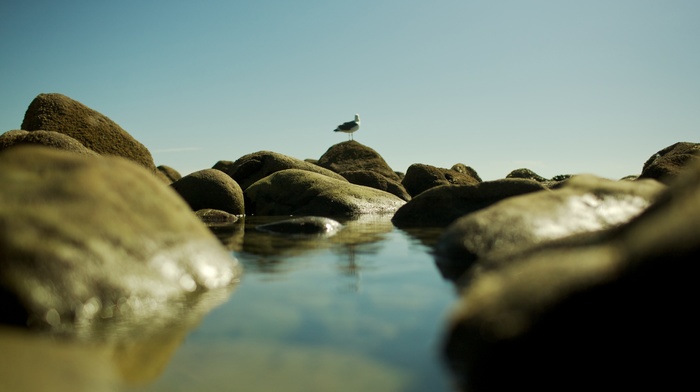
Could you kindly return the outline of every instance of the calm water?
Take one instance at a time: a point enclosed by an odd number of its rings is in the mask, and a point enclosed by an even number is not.
[[[241,282],[225,301],[206,315],[193,329],[163,343],[164,350],[138,350],[138,366],[127,360],[114,360],[122,373],[128,373],[129,366],[140,368],[128,387],[119,382],[99,390],[134,391],[445,391],[452,390],[450,378],[440,358],[440,347],[446,316],[455,299],[454,287],[440,276],[427,245],[435,235],[424,231],[411,235],[393,227],[388,217],[368,217],[345,222],[343,230],[330,238],[311,237],[293,238],[261,233],[253,227],[271,220],[250,217],[232,227],[215,229],[218,236],[244,265],[245,272]],[[0,349],[12,341],[22,351],[33,344],[16,343],[28,338],[10,340],[0,332]],[[113,350],[106,354],[84,354],[98,359],[87,361],[93,364],[101,358],[120,356],[132,359],[134,355],[116,355]],[[33,363],[38,374],[57,363]],[[100,384],[100,370],[91,370],[89,382]],[[0,368],[12,361],[0,354]],[[73,354],[74,346],[67,350],[80,359],[83,353]]]

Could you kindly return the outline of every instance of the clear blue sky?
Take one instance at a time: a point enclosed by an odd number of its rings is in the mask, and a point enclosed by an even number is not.
[[[491,0],[223,1],[55,1],[3,0],[0,4],[0,132],[19,128],[28,105],[38,93],[63,93],[110,117],[150,149],[157,164],[167,164],[185,174],[259,150],[270,150],[302,159],[319,157],[331,146],[348,138],[331,130],[359,112],[363,124],[354,139],[377,150],[395,170],[405,171],[412,162],[447,167],[460,162],[475,168],[485,180],[501,178],[514,169],[526,166],[544,176],[586,172],[612,178],[639,173],[643,162],[656,151],[678,141],[700,142],[700,0]]]

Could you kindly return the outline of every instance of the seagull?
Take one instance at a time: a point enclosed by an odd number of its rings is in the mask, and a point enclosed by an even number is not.
[[[349,133],[350,135],[350,139],[354,141],[352,134],[354,132],[358,130],[360,126],[360,119],[359,114],[355,114],[355,118],[354,121],[352,121],[346,122],[338,126],[334,131],[335,132],[340,132]]]

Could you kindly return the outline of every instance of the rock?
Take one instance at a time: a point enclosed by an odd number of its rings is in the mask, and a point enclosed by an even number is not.
[[[469,166],[467,166],[461,163],[457,163],[451,167],[451,170],[457,171],[461,173],[466,174],[477,180],[478,182],[482,182],[482,180],[478,174],[476,170]]]
[[[426,190],[441,185],[474,185],[482,182],[468,174],[450,169],[445,169],[423,164],[413,164],[408,168],[404,178],[401,182],[411,196],[414,197]]]
[[[12,130],[0,135],[0,151],[4,150],[13,146],[24,145],[41,145],[57,149],[74,152],[79,154],[86,155],[97,156],[98,154],[84,146],[80,142],[69,136],[57,132],[40,130],[30,132],[23,130]]]
[[[201,299],[200,294],[210,290],[229,290],[239,277],[240,267],[209,230],[194,215],[180,197],[143,167],[118,157],[89,157],[44,147],[24,146],[0,152],[0,305],[0,323],[53,331],[57,333],[86,338],[103,336],[101,331],[110,327],[120,329],[120,336],[129,336],[129,329],[168,324],[180,317],[185,302],[193,306]]]
[[[169,166],[165,165],[159,165],[158,167],[157,165],[157,170],[165,176],[170,182],[171,183],[179,180],[183,177],[182,176],[177,170]]]
[[[545,182],[549,180],[541,176],[529,169],[525,168],[521,168],[511,171],[505,178],[514,178],[529,179],[534,180],[538,182]]]
[[[340,174],[351,183],[370,187],[384,191],[393,194],[405,201],[411,200],[411,196],[400,182],[396,180],[388,178],[376,172],[367,170],[358,170],[354,171],[347,171]]]
[[[258,152],[246,155],[233,162],[229,161],[218,161],[212,168],[220,170],[227,174],[239,184],[243,190],[247,189],[253,183],[275,172],[288,169],[297,169],[309,171],[322,174],[340,180],[344,180],[344,178],[335,172],[328,170],[311,163],[274,152],[266,151],[260,151]]]
[[[335,234],[343,226],[337,221],[329,218],[310,216],[288,219],[256,226],[257,230],[269,233],[291,235],[313,235],[330,236]]]
[[[392,213],[406,202],[393,195],[373,188],[352,184],[344,180],[339,180],[314,172],[296,169],[289,169],[276,172],[253,184],[244,191],[246,214],[265,215],[307,215],[331,217],[369,214]]]
[[[670,183],[680,172],[690,165],[700,157],[700,144],[696,143],[680,142],[672,145],[661,150],[648,159],[644,164],[642,172],[638,179],[652,178],[662,182],[666,184]]]
[[[372,171],[380,174],[387,178],[400,182],[399,176],[393,171],[382,157],[374,150],[353,140],[339,143],[331,147],[319,158],[318,165],[338,173],[348,172],[360,170]]]
[[[196,210],[195,215],[201,220],[205,223],[209,225],[229,224],[237,222],[239,218],[239,215],[235,215],[225,211],[214,209],[209,208],[205,209]]]
[[[190,174],[171,184],[172,188],[189,204],[193,211],[204,209],[216,209],[224,211],[231,214],[238,215],[245,213],[243,192],[240,186],[230,177],[221,171],[214,169],[205,169]]]
[[[57,132],[72,137],[91,150],[103,155],[112,155],[124,157],[138,163],[155,173],[155,165],[148,149],[110,119],[102,114],[64,95],[52,93],[53,94],[40,94],[32,101],[27,110],[21,128],[28,131],[44,130]]]
[[[648,207],[665,186],[654,180],[633,182],[608,180],[589,175],[580,175],[570,179],[561,188],[548,192],[540,192],[511,198],[472,214],[462,217],[449,226],[439,240],[436,248],[439,264],[456,264],[468,267],[476,260],[490,256],[495,252],[513,253],[541,243],[577,234],[604,230],[625,223]]]
[[[472,185],[445,185],[432,188],[420,194],[396,211],[392,221],[398,228],[425,227],[445,227],[464,215],[477,211],[504,199],[532,192],[547,190],[543,185],[532,180],[516,179],[504,179],[493,181],[484,182]]]
[[[700,257],[700,205],[700,163],[679,175],[648,209],[628,223],[606,231],[596,240],[580,245],[542,246],[537,251],[523,254],[511,253],[499,268],[479,274],[466,286],[447,328],[444,352],[455,375],[468,391],[496,391],[518,389],[553,391],[565,389],[596,390],[602,385],[611,390],[681,390],[695,382],[694,363],[684,356],[698,333],[695,313],[696,264]]]

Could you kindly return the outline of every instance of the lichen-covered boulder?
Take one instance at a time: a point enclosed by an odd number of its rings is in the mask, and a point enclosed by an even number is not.
[[[500,180],[483,182],[472,185],[444,185],[428,189],[415,197],[397,211],[392,219],[393,224],[400,228],[425,227],[445,227],[464,215],[480,210],[504,199],[528,193],[547,190],[547,188],[541,184],[531,180],[517,179],[504,179]]]
[[[671,182],[682,171],[687,167],[700,158],[700,143],[678,142],[661,150],[652,156],[644,163],[641,175],[637,178],[642,179],[655,179],[667,184]]]
[[[132,162],[118,157],[89,157],[44,147],[23,146],[0,152],[0,287],[0,323],[49,330],[59,333],[82,337],[98,336],[104,328],[117,325],[124,332],[130,328],[168,324],[180,316],[183,307],[196,304],[206,291],[231,288],[240,275],[240,267],[216,238],[173,190],[158,180],[151,172]]]
[[[471,167],[461,163],[457,163],[451,167],[451,170],[457,171],[461,173],[466,174],[475,179],[479,182],[483,181],[475,169]]]
[[[169,182],[170,183],[177,181],[182,178],[182,175],[175,169],[169,166],[165,165],[160,165],[156,167],[159,173],[160,172]]]
[[[256,215],[311,215],[327,217],[350,216],[365,214],[392,213],[406,202],[396,196],[383,191],[368,187],[352,184],[344,180],[338,180],[315,172],[295,169],[289,169],[276,172],[256,182],[244,190],[246,213]]]
[[[243,193],[241,188],[230,176],[216,169],[205,169],[190,174],[176,181],[171,184],[172,188],[189,204],[193,211],[204,209],[212,209],[221,210],[236,215],[240,215],[245,213]]]
[[[95,156],[100,155],[86,147],[81,143],[72,137],[57,132],[40,130],[30,132],[23,130],[12,130],[0,135],[0,151],[14,146],[25,145],[38,145],[78,153],[78,154]]]
[[[542,245],[531,252],[518,252],[500,256],[495,268],[476,275],[466,286],[448,322],[445,343],[445,356],[463,390],[474,391],[498,391],[519,389],[545,391],[604,389],[619,390],[681,390],[695,382],[695,364],[687,359],[687,351],[697,339],[696,294],[696,268],[700,255],[700,163],[681,173],[659,197],[654,204],[628,223],[600,233],[598,238],[577,244],[555,242]],[[591,211],[591,218],[599,214]]]
[[[318,160],[318,165],[338,173],[361,170],[366,170],[378,173],[389,179],[392,179],[400,182],[400,178],[391,168],[381,156],[381,155],[371,148],[353,140],[339,143],[329,148]]]
[[[308,162],[281,154],[268,151],[260,151],[255,153],[249,154],[241,157],[234,162],[222,160],[216,163],[213,168],[221,171],[227,174],[237,182],[241,187],[244,190],[257,181],[277,171],[289,169],[296,169],[309,171],[325,175],[343,181],[343,177],[332,171]]]
[[[62,94],[50,93],[52,94],[39,94],[30,104],[25,114],[21,129],[29,131],[41,130],[58,132],[69,136],[77,140],[86,147],[102,155],[111,155],[124,157],[138,163],[155,173],[155,166],[152,156],[146,147],[135,139],[117,124],[106,116]]]
[[[343,172],[340,174],[351,183],[370,187],[384,191],[395,195],[403,200],[407,201],[412,198],[402,184],[397,180],[388,178],[376,172],[368,170],[356,170]]]
[[[446,169],[424,164],[412,164],[407,170],[404,177],[401,182],[404,187],[413,198],[428,189],[442,185],[474,185],[482,182],[468,174],[458,171],[450,169]]]
[[[625,223],[640,213],[655,201],[658,194],[666,186],[654,180],[630,182],[609,180],[589,175],[574,176],[559,188],[551,191],[534,193],[504,200],[487,208],[461,218],[449,226],[441,237],[436,247],[436,253],[441,264],[458,264],[466,266],[481,258],[486,258],[497,252],[506,253],[518,252],[543,242],[554,240],[577,234],[604,230]]]

